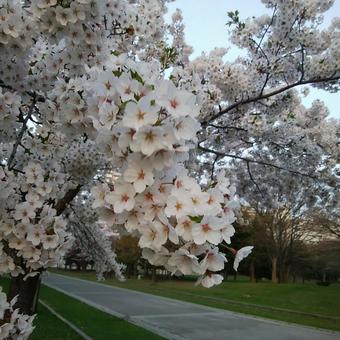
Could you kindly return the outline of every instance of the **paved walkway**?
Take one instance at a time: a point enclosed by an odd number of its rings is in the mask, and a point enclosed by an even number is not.
[[[47,273],[43,280],[44,283],[52,287],[99,309],[132,322],[168,339],[179,340],[206,340],[210,339],[219,340],[332,340],[340,339],[340,332],[328,332],[306,327],[293,325],[222,310],[203,306],[129,290],[55,274]]]

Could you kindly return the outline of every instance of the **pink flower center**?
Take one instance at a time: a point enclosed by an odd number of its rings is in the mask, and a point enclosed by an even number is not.
[[[130,86],[129,86],[125,88],[124,93],[127,94],[131,94],[132,90],[131,90]]]
[[[149,192],[144,195],[146,200],[149,201],[153,201],[153,194]]]
[[[141,170],[138,174],[138,179],[140,180],[144,180],[145,176],[145,172],[141,169]]]
[[[184,221],[182,225],[184,229],[189,229],[191,226],[191,222],[189,220],[185,220],[187,221]]]
[[[104,84],[107,90],[110,90],[112,88],[112,84],[108,81]]]
[[[129,196],[126,194],[125,194],[121,196],[121,201],[126,203],[129,199]]]
[[[140,120],[144,120],[144,117],[146,113],[139,110],[137,114],[137,119]]]
[[[213,203],[214,201],[212,197],[210,196],[207,202],[209,205]]]
[[[183,205],[183,204],[177,201],[175,207],[177,211],[181,210]]]
[[[202,226],[202,230],[205,232],[207,232],[211,230],[210,226],[208,225],[210,224],[205,223],[207,224],[203,224]]]
[[[152,131],[148,131],[150,132],[146,133],[145,138],[145,140],[149,142],[153,142],[156,136]]]
[[[132,141],[134,135],[136,131],[132,129],[131,128],[127,134],[130,136],[130,137]]]
[[[170,106],[174,109],[176,109],[179,104],[176,99],[172,99],[171,101],[170,99]]]

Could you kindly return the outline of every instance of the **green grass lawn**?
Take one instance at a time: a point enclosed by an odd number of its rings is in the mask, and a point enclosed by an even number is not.
[[[123,340],[159,340],[164,339],[144,329],[134,325],[96,309],[46,286],[42,286],[40,292],[40,299],[51,307],[66,319],[71,322],[89,336],[96,340],[118,339]],[[35,320],[36,328],[29,339],[40,340],[50,339],[57,340],[82,339],[78,334],[73,331],[70,327],[57,318],[41,305],[38,305],[38,314]],[[8,279],[0,278],[0,284],[6,292],[8,286]]]
[[[30,337],[30,340],[44,340],[51,339],[52,334],[54,340],[63,340],[67,339],[74,340],[78,340],[83,339],[67,325],[52,314],[43,306],[39,304],[38,309],[38,314],[34,321],[35,329]],[[7,278],[0,278],[0,285],[6,293],[8,289],[9,281]]]
[[[124,288],[136,290],[205,305],[264,317],[306,325],[334,330],[340,330],[340,320],[331,320],[298,314],[294,314],[288,311],[273,311],[263,310],[259,307],[238,304],[238,302],[270,307],[281,308],[301,312],[317,314],[327,317],[340,317],[340,284],[334,284],[328,287],[322,287],[318,286],[314,283],[298,284],[273,284],[269,282],[253,283],[245,281],[229,281],[210,289],[194,286],[194,282],[188,281],[162,281],[154,282],[144,279],[140,280],[130,279],[125,282],[119,282],[113,279],[108,279],[102,283],[117,286]],[[53,270],[56,272],[94,281],[96,279],[94,273],[89,272],[85,273],[71,271]]]
[[[57,318],[52,314],[43,306],[39,304],[38,309],[38,315],[36,316],[35,323],[36,327],[31,336],[30,335],[30,340],[43,340],[47,339],[62,340],[69,339],[74,340],[78,340],[83,339],[76,332],[63,322]]]

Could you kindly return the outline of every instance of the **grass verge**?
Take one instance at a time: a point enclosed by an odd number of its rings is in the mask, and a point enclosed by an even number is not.
[[[96,309],[86,304],[46,286],[42,285],[40,292],[40,299],[57,312],[80,329],[89,336],[96,340],[118,339],[123,340],[161,340],[163,338],[148,331],[142,328],[129,323],[128,322]],[[38,305],[38,314],[35,321],[36,328],[30,338],[34,340],[43,340],[51,339],[56,340],[83,339],[67,325],[57,318],[41,305]],[[6,292],[8,288],[8,278],[0,278],[0,284]]]
[[[82,338],[73,330],[67,325],[52,314],[43,306],[39,304],[38,307],[38,314],[34,321],[35,329],[30,337],[30,340],[44,340],[51,339],[53,334],[53,340],[66,340],[64,339],[73,340],[81,340]],[[1,276],[0,281],[0,286],[3,287],[3,291],[7,292],[9,284],[9,279]]]

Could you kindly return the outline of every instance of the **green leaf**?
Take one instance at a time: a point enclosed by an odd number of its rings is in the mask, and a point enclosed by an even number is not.
[[[163,69],[166,69],[170,67],[170,64],[174,63],[176,60],[178,54],[175,48],[173,47],[166,47],[164,50],[164,52],[160,58],[160,61],[163,67]]]
[[[119,78],[121,76],[123,72],[119,70],[113,70],[112,72],[115,76]]]
[[[139,82],[144,85],[144,82],[141,76],[135,71],[131,70],[130,73],[131,71],[131,77]]]
[[[188,218],[189,217],[191,221],[198,223],[202,223],[201,222],[203,218],[203,215],[195,216],[190,216],[189,214]]]

